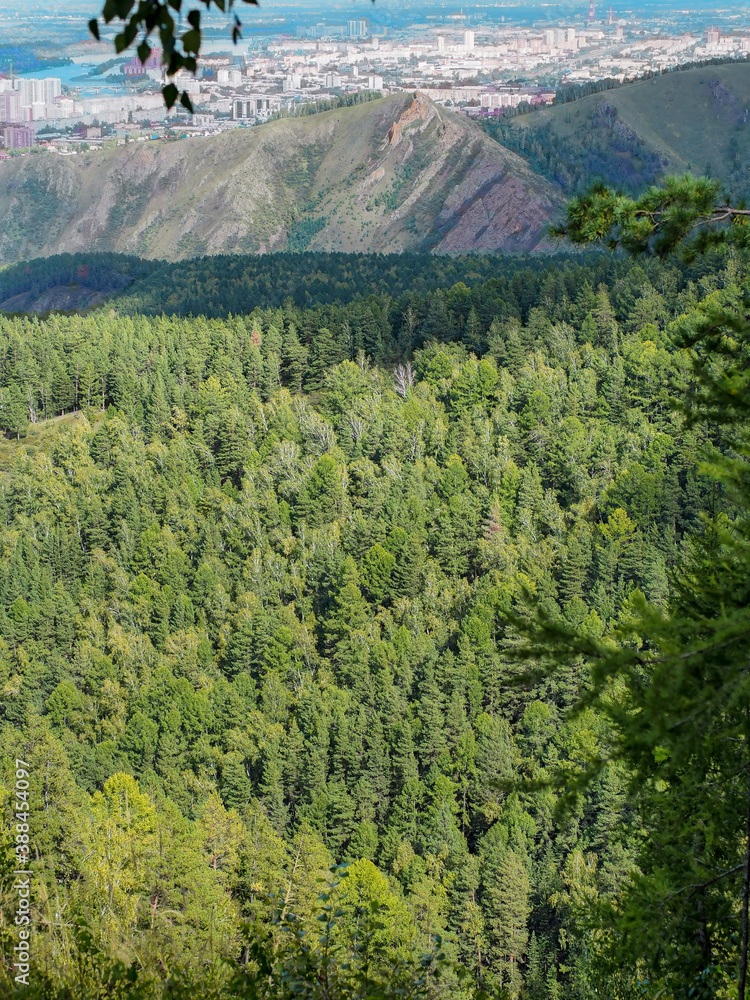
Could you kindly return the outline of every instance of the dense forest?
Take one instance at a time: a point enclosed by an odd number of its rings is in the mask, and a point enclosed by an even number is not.
[[[601,257],[562,263],[369,258],[285,254],[269,263],[236,259],[198,261],[175,267],[164,314],[154,306],[164,271],[150,265],[120,299],[85,316],[0,316],[0,689],[3,993],[12,995],[15,760],[30,774],[25,818],[33,875],[33,984],[22,995],[74,997],[499,997],[559,1000],[643,996],[648,973],[637,964],[611,971],[608,935],[592,931],[598,911],[614,910],[643,867],[649,822],[632,806],[628,771],[614,756],[573,796],[553,776],[575,779],[606,754],[611,736],[606,715],[580,705],[589,670],[582,655],[539,671],[515,655],[533,606],[549,619],[599,641],[627,620],[639,595],[666,609],[677,568],[707,514],[729,521],[737,515],[731,492],[700,472],[698,459],[717,434],[715,421],[691,422],[670,401],[695,391],[695,371],[673,332],[702,306],[737,298],[747,264],[726,250],[693,267]],[[303,301],[285,293],[263,306],[263,282],[288,288],[295,269]],[[712,959],[721,977],[736,959],[737,942]]]
[[[569,196],[581,194],[597,181],[630,195],[639,195],[651,185],[663,183],[668,175],[690,171],[720,180],[729,201],[747,200],[750,190],[750,176],[746,129],[750,76],[746,59],[715,59],[677,67],[662,73],[647,73],[637,80],[621,84],[611,80],[592,81],[558,89],[555,106],[532,109],[523,105],[512,114],[477,119],[481,127],[501,144],[525,157],[532,169],[559,186]]]
[[[569,194],[581,193],[596,179],[632,194],[639,193],[646,187],[662,179],[664,162],[661,156],[647,147],[632,128],[619,118],[616,108],[604,97],[595,107],[582,115],[576,112],[578,119],[570,135],[560,135],[551,122],[531,115],[527,128],[517,128],[512,118],[480,118],[481,127],[498,142],[527,159],[534,170],[558,185]],[[573,110],[567,120],[573,124]]]

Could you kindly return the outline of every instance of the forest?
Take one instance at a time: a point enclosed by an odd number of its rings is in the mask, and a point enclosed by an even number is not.
[[[182,997],[581,1000],[654,996],[671,997],[736,997],[738,881],[720,875],[688,895],[667,880],[681,863],[688,881],[710,847],[712,862],[740,871],[744,812],[722,813],[736,786],[711,805],[724,826],[716,830],[697,793],[693,810],[703,834],[664,845],[656,818],[666,781],[656,774],[648,812],[633,803],[633,774],[616,752],[610,712],[585,694],[591,681],[586,642],[639,649],[639,638],[618,639],[643,603],[666,615],[687,559],[719,543],[706,526],[738,524],[743,514],[732,488],[701,462],[721,441],[716,413],[692,420],[683,405],[700,391],[700,370],[683,336],[719,306],[735,306],[747,285],[747,256],[724,247],[692,264],[585,255],[565,261],[358,257],[306,254],[129,267],[133,284],[87,315],[0,315],[0,800],[0,989],[6,997]],[[660,942],[648,941],[635,920],[624,959],[610,924],[654,871],[664,898],[689,899],[697,931],[665,918]],[[13,980],[14,882],[20,843],[33,871],[32,974],[28,987]],[[584,644],[552,665],[523,643],[538,617]],[[170,272],[165,309],[155,307]]]

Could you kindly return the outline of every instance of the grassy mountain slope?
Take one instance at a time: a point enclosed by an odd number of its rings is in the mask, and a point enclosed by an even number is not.
[[[593,176],[601,176],[608,182],[636,190],[666,173],[707,173],[724,181],[735,196],[750,196],[750,63],[704,66],[640,81],[569,103],[521,115],[498,127],[497,138],[528,158],[531,166],[570,192],[587,185]]]
[[[396,251],[421,248],[451,253],[469,250],[523,250],[533,247],[561,200],[549,183],[535,175],[521,157],[497,145],[472,123],[437,108],[424,98],[403,94],[367,104],[210,137],[163,143],[140,143],[71,158],[42,154],[0,163],[0,262],[59,252],[94,250],[134,253],[144,257],[174,259],[205,254],[311,248],[345,250]]]

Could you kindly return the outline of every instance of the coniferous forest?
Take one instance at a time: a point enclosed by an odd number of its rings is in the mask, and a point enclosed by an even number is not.
[[[542,262],[410,260],[358,257],[349,275],[335,254],[248,261],[244,298],[241,259],[189,262],[168,288],[159,268],[87,315],[0,316],[0,606],[1,993],[34,998],[441,998],[445,1000],[736,997],[747,765],[737,700],[678,764],[684,775],[699,757],[707,785],[681,783],[671,749],[648,751],[648,776],[617,751],[618,734],[637,710],[628,702],[618,723],[618,684],[590,686],[595,650],[639,654],[644,639],[627,628],[645,602],[664,628],[677,600],[710,617],[705,568],[745,516],[729,478],[710,468],[710,454],[732,452],[710,407],[691,413],[706,378],[690,336],[718,307],[735,308],[747,286],[745,256],[725,247],[690,265],[595,256]],[[29,847],[33,973],[28,986],[13,981],[14,879],[20,843]],[[540,622],[570,640],[568,655],[548,658],[532,640]],[[633,690],[647,690],[645,665],[635,658]],[[16,760],[29,778],[20,814]],[[297,297],[263,292],[286,283],[303,290]]]

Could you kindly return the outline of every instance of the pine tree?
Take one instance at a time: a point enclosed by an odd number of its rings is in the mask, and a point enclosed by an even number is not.
[[[507,990],[511,998],[521,995],[523,980],[522,968],[525,962],[528,939],[528,928],[530,884],[524,863],[512,849],[508,849],[500,861],[496,871],[496,881],[487,889],[489,914],[487,923],[499,985]]]

